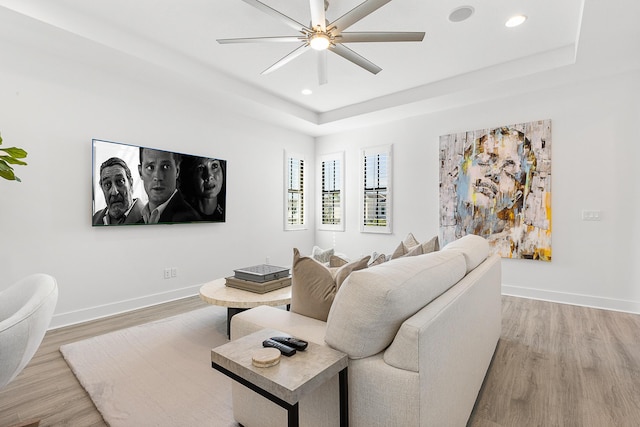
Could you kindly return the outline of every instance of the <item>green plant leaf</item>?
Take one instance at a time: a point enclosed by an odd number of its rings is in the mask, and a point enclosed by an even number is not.
[[[3,178],[7,180],[21,181],[14,173],[13,168],[8,164],[21,165],[27,165],[27,163],[23,161],[17,159],[22,159],[27,156],[27,152],[23,149],[15,147],[10,147],[8,148],[0,148],[0,152],[6,153],[6,155],[0,155],[0,178]],[[0,146],[3,141],[0,135]]]
[[[9,171],[13,170],[13,168],[7,164],[8,163],[0,158],[0,171]]]
[[[23,161],[13,158],[15,157],[7,156],[0,156],[0,160],[1,159],[7,163],[11,164],[20,165],[27,165],[27,163]]]
[[[12,170],[7,170],[0,168],[0,177],[1,177],[7,180],[17,180],[19,181],[15,175]]]
[[[10,156],[17,159],[21,158],[25,158],[27,156],[27,152],[23,149],[15,147],[9,147],[11,148],[0,149],[0,151],[4,151],[5,152]]]

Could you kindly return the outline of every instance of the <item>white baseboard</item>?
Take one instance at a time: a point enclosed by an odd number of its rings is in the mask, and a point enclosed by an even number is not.
[[[88,308],[54,315],[49,329],[54,329],[102,318],[142,308],[193,296],[198,294],[201,284],[172,291],[149,295],[142,297]],[[640,302],[598,297],[579,294],[566,293],[507,285],[502,284],[502,294],[506,295],[588,307],[640,314]]]
[[[55,329],[123,313],[142,308],[172,301],[193,296],[198,295],[201,285],[198,285],[189,287],[156,294],[148,295],[142,297],[88,308],[64,313],[55,314],[50,325],[49,329]]]
[[[578,294],[566,293],[529,288],[520,287],[502,284],[502,294],[511,296],[528,298],[560,303],[574,305],[638,314],[640,314],[640,302],[636,301],[623,300]]]

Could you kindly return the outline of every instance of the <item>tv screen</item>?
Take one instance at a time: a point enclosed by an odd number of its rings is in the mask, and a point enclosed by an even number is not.
[[[205,157],[113,142],[93,139],[93,199],[92,226],[147,224],[166,224],[204,222],[225,222],[226,214],[226,179],[227,161],[212,157]]]

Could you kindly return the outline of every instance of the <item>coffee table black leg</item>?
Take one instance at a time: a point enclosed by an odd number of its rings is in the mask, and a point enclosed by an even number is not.
[[[227,310],[227,335],[229,339],[230,337],[230,325],[231,319],[234,315],[246,310],[248,309],[243,308],[236,308],[228,307]]]

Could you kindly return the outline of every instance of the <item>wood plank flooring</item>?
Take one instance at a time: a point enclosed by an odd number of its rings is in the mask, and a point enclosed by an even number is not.
[[[501,337],[474,411],[468,425],[474,427],[516,426],[635,427],[640,426],[640,316],[631,314],[503,296],[503,327]]]
[[[87,394],[75,377],[59,351],[59,346],[69,343],[121,329],[149,322],[207,306],[198,296],[187,298],[107,318],[49,331],[46,335],[39,349],[27,367],[5,388],[0,391],[0,427],[12,426],[33,418],[41,419],[40,426],[71,426],[75,427],[106,426],[100,414]]]
[[[467,427],[559,426],[594,427],[635,427],[640,425],[640,316],[631,314],[504,296],[502,334],[490,368]],[[41,418],[41,426],[106,426],[90,399],[68,367],[58,350],[63,344],[166,317],[206,306],[197,296],[112,317],[48,332],[40,348],[27,368],[6,388],[0,391],[0,427],[11,426],[33,418]]]

